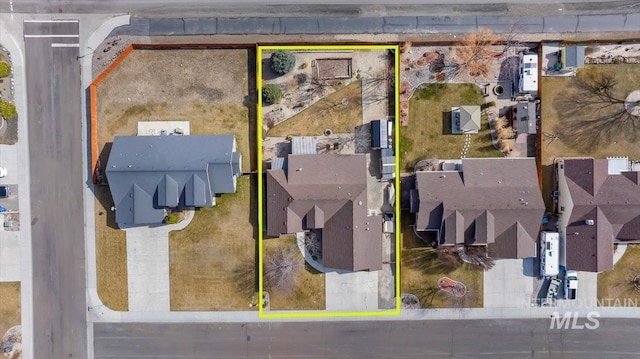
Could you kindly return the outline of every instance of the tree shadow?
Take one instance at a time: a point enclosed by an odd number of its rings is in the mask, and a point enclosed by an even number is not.
[[[273,71],[271,67],[271,62],[269,58],[267,58],[261,60],[262,64],[262,80],[266,81],[273,80],[281,76]],[[255,60],[254,63],[256,63]],[[254,56],[255,58],[255,53]]]
[[[451,119],[452,111],[446,111],[442,113],[442,135],[452,135],[452,128]]]
[[[114,205],[110,190],[108,186],[94,186],[94,194],[96,198],[99,202],[102,208],[98,208],[98,218],[96,218],[96,221],[105,221],[107,226],[110,228],[120,230],[120,228],[116,222],[116,218],[115,211],[110,210]]]
[[[371,151],[370,154],[370,162],[368,168],[369,175],[374,176],[379,179],[381,178],[381,151]]]
[[[640,136],[640,116],[635,116],[626,111],[624,99],[617,98],[618,80],[614,72],[603,70],[580,72],[570,83],[569,90],[555,99],[552,104],[562,121],[562,126],[558,126],[556,130],[563,142],[569,146],[585,153],[592,152],[594,148],[605,146],[613,142],[621,141],[636,142]]]
[[[371,150],[371,126],[370,122],[365,124],[356,126],[355,129],[355,153],[369,153]]]
[[[258,174],[249,174],[250,180],[250,202],[249,221],[253,229],[252,234],[253,234],[254,244],[253,272],[252,274],[253,278],[254,292],[258,292],[259,288],[259,275],[258,277],[260,263],[259,232],[260,230],[258,220],[258,201],[262,199],[258,197]]]
[[[505,58],[501,63],[498,78],[499,81],[512,81],[516,76],[518,71],[519,61],[518,57],[514,56]]]
[[[446,275],[456,270],[462,264],[457,254],[453,253],[452,252],[450,260],[438,255],[437,251],[429,247],[407,250],[403,250],[402,259],[402,264],[408,268],[416,270],[428,275],[437,274]]]
[[[246,107],[248,111],[249,131],[248,135],[249,147],[249,151],[250,171],[257,171],[257,151],[258,147],[257,142],[258,131],[257,126],[257,109],[256,107],[257,101],[256,78],[255,80],[256,68],[256,53],[255,49],[248,49],[248,74],[247,78],[248,96],[246,95],[243,103]]]
[[[554,169],[554,165],[553,164],[549,165],[542,165],[542,194],[545,204],[547,212],[555,213],[555,209],[554,200],[551,193],[555,190]]]

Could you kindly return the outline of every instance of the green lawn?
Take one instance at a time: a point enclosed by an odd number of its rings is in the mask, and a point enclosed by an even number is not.
[[[450,112],[451,108],[463,105],[482,105],[484,101],[481,91],[475,84],[430,84],[423,86],[414,93],[409,103],[409,122],[408,126],[400,128],[400,147],[401,171],[412,171],[417,161],[434,156],[439,159],[454,159],[459,158],[464,144],[464,135],[451,135]],[[478,134],[473,134],[470,148],[466,157],[503,157],[502,153],[497,150],[492,146],[489,126],[486,116],[482,115],[481,129]]]
[[[640,246],[636,245],[629,245],[622,258],[616,263],[613,270],[598,274],[598,299],[602,305],[623,305],[625,301],[629,302],[640,303],[640,291],[635,288],[632,281],[635,276],[640,274]]]
[[[354,132],[354,128],[362,123],[362,85],[360,79],[348,85],[343,87],[312,105],[298,114],[284,121],[270,129],[267,133],[267,136],[285,136],[290,135],[313,136],[320,136],[325,129],[330,129],[335,133],[349,133]],[[347,99],[347,103],[343,105],[343,99]]]
[[[413,222],[413,216],[404,214],[401,218],[402,225],[401,284],[401,292],[413,294],[418,297],[422,308],[471,308],[483,306],[483,272],[477,270],[466,264],[454,269],[449,269],[442,265],[434,250],[430,249],[419,239],[415,236],[412,229],[409,225]],[[438,289],[437,284],[438,279],[445,276],[463,283],[468,290],[464,297],[459,298]]]

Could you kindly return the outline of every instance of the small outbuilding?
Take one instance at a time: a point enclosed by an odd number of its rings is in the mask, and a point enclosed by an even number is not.
[[[464,105],[466,106],[454,107],[451,110],[451,123],[452,133],[457,134],[478,133],[481,127],[481,110],[480,106],[474,105]]]

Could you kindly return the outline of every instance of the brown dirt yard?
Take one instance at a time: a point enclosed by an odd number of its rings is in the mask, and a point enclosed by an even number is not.
[[[613,270],[598,274],[598,286],[597,290],[598,294],[598,299],[601,306],[619,306],[625,303],[640,303],[640,290],[636,289],[633,284],[633,280],[635,276],[640,275],[640,246],[630,244],[621,259],[616,263]]]
[[[191,134],[236,134],[239,150],[243,155],[243,170],[255,169],[255,156],[251,154],[255,137],[255,101],[250,95],[255,93],[253,76],[255,64],[253,49],[210,49],[184,50],[135,50],[97,87],[98,111],[98,147],[102,164],[106,165],[108,154],[103,151],[105,144],[111,142],[116,135],[136,135],[138,121],[191,120]]]
[[[555,100],[564,94],[572,91],[572,85],[575,79],[564,77],[542,77],[541,125],[542,141],[541,155],[543,187],[543,197],[549,211],[552,209],[553,173],[552,165],[554,158],[563,157],[585,156],[597,158],[605,158],[609,156],[617,156],[628,157],[632,160],[640,160],[640,142],[631,143],[622,139],[604,146],[593,146],[586,150],[582,150],[568,146],[561,138],[551,142],[547,134],[556,134],[562,122],[556,110]],[[582,71],[595,71],[603,69],[613,71],[618,82],[616,89],[624,99],[629,92],[640,89],[640,65],[617,64],[615,65],[586,65]]]
[[[325,293],[325,278],[324,274],[317,271],[305,262],[304,258],[297,248],[295,235],[285,235],[278,238],[267,239],[263,241],[263,249],[266,254],[278,251],[281,248],[295,247],[296,257],[304,266],[301,270],[293,292],[289,295],[268,288],[266,284],[264,289],[269,292],[270,298],[270,306],[271,310],[322,310],[326,309]]]
[[[20,282],[0,282],[0,349],[2,346],[2,342],[1,338],[5,334],[7,330],[16,325],[21,325],[21,286]]]
[[[115,219],[115,212],[110,210],[113,203],[109,189],[105,186],[96,186],[95,190],[96,200],[95,208],[96,216],[96,246],[97,288],[98,294],[104,305],[115,311],[128,311],[128,289],[126,233],[118,228]]]
[[[411,225],[413,219],[411,215],[402,215],[401,219],[402,229],[401,239],[402,243],[401,262],[401,293],[408,293],[416,295],[420,300],[421,308],[475,308],[483,306],[483,272],[464,264],[454,269],[446,268],[438,258],[434,250],[429,249],[429,247],[414,235]],[[456,297],[443,290],[439,290],[437,283],[439,278],[445,276],[462,283],[466,286],[467,292],[463,297]]]
[[[303,111],[270,129],[267,133],[267,136],[278,136],[282,137],[290,135],[305,136],[322,136],[324,129],[330,129],[335,133],[350,133],[354,132],[354,128],[362,123],[362,103],[361,98],[362,86],[361,81],[354,81],[333,93],[315,103]],[[342,104],[344,99],[349,99],[346,103]]]
[[[243,170],[247,172],[256,168],[255,62],[255,49],[192,49],[164,50],[135,50],[97,86],[98,149],[102,166],[106,166],[111,143],[115,135],[137,135],[137,121],[190,120],[191,134],[235,134],[243,160]],[[172,278],[181,278],[170,282],[183,294],[177,295],[172,287],[172,310],[206,310],[244,308],[248,305],[244,300],[233,303],[226,302],[228,298],[219,301],[211,295],[226,296],[229,291],[221,286],[216,293],[207,292],[208,298],[202,298],[200,291],[210,291],[212,287],[207,284],[199,284],[196,279],[203,268],[215,275],[225,276],[234,269],[227,267],[215,269],[198,259],[199,254],[219,250],[210,247],[223,246],[232,242],[253,242],[250,221],[251,211],[248,203],[250,195],[249,178],[239,180],[237,194],[225,195],[218,199],[218,206],[198,211],[191,225],[181,232],[193,234],[192,243],[184,246],[188,253],[172,254]],[[96,248],[98,292],[105,305],[115,310],[128,310],[128,294],[125,232],[118,229],[109,209],[112,205],[108,188],[99,186],[96,190]],[[254,248],[248,248],[230,252],[254,260]],[[225,229],[208,233],[203,230],[193,232],[193,228],[200,226],[211,230],[209,221],[218,221],[215,227]],[[218,283],[209,282],[214,288]],[[228,254],[213,259],[219,260]],[[181,235],[170,235],[171,239]]]
[[[257,304],[257,260],[256,256],[257,238],[257,177],[246,175],[238,178],[236,194],[225,194],[218,198],[215,207],[198,209],[191,223],[183,230],[169,232],[170,270],[170,295],[171,311],[251,310],[249,304]]]

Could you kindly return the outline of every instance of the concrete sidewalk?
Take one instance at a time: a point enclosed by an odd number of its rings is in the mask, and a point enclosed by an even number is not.
[[[18,203],[22,220],[19,233],[3,233],[0,238],[6,246],[1,248],[2,255],[0,262],[3,266],[2,280],[9,279],[16,279],[20,281],[21,320],[23,341],[23,356],[28,359],[33,351],[33,286],[31,238],[31,226],[30,169],[26,81],[24,50],[24,42],[22,38],[22,18],[15,21],[6,14],[0,14],[0,44],[7,49],[11,55],[14,84],[14,100],[18,114],[18,142],[11,146],[2,146],[0,153],[3,159],[4,165],[10,171],[5,183],[17,184],[20,188]],[[19,37],[12,34],[21,34]]]

